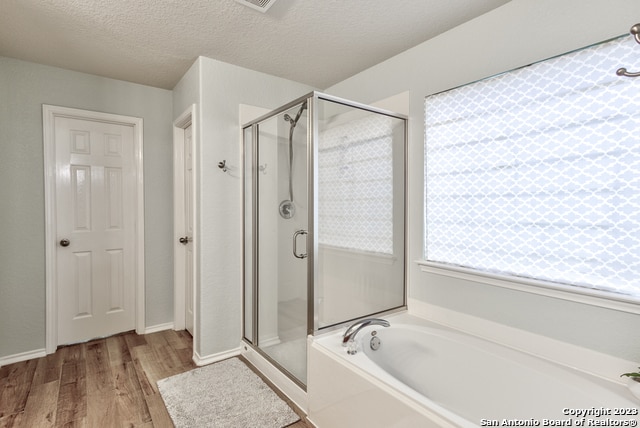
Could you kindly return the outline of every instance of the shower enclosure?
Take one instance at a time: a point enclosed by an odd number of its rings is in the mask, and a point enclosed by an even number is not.
[[[407,121],[405,116],[320,93],[313,92],[243,126],[244,247],[243,276],[243,340],[303,388],[306,384],[306,336],[358,318],[406,307],[405,276],[405,212]]]

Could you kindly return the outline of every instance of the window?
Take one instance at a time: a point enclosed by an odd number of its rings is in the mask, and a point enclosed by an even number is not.
[[[614,72],[621,66],[640,66],[637,44],[625,37],[535,64],[488,79],[427,97],[425,103],[425,260],[497,274],[522,277],[640,297],[640,79],[618,77]]]

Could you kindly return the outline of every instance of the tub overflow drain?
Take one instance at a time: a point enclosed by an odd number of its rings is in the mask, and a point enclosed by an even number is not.
[[[381,345],[381,341],[380,340],[377,336],[373,336],[370,341],[370,345],[371,349],[375,351],[379,349]]]

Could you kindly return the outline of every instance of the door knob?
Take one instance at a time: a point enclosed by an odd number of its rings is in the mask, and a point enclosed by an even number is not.
[[[179,242],[184,245],[185,245],[192,240],[188,237],[187,236],[179,238]]]
[[[70,245],[70,241],[67,239],[63,239],[60,241],[60,245],[63,247],[66,247]]]

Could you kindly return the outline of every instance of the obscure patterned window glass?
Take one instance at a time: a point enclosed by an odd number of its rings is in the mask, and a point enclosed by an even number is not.
[[[323,131],[319,134],[318,165],[318,222],[319,226],[318,237],[320,243],[337,247],[386,254],[393,254],[393,202],[392,119],[381,115],[370,115]]]
[[[614,71],[623,66],[640,68],[640,55],[637,44],[628,36],[425,98],[425,259],[495,273],[519,276],[631,295],[640,296],[640,106],[640,78],[618,77]]]

